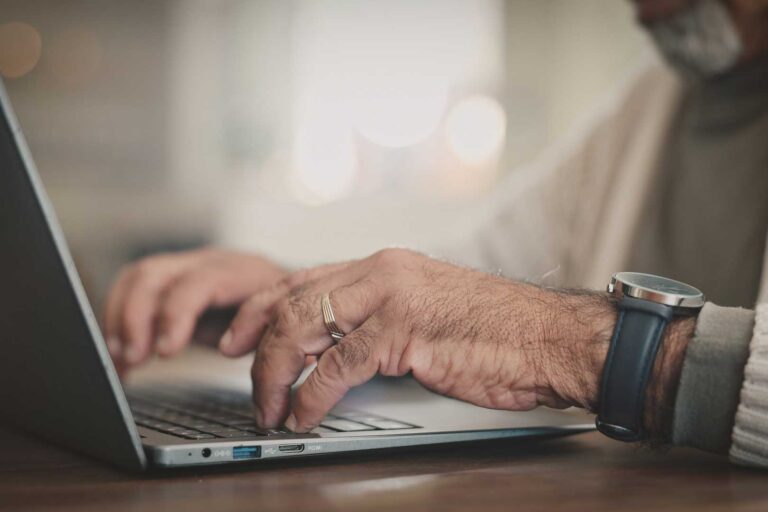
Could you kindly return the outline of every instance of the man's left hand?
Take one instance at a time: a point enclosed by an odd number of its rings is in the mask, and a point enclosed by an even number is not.
[[[436,392],[486,407],[525,411],[542,404],[559,408],[576,404],[588,407],[596,395],[599,372],[615,318],[614,308],[604,294],[580,294],[556,292],[444,263],[405,249],[386,249],[360,261],[337,265],[316,273],[317,278],[293,289],[275,305],[266,294],[258,294],[245,303],[232,323],[224,352],[234,356],[256,349],[252,372],[257,419],[263,427],[276,427],[284,421],[289,429],[300,432],[314,429],[351,387],[364,383],[376,375],[401,376],[410,372],[422,385]],[[347,335],[335,345],[322,319],[321,298],[328,292],[338,325]],[[304,368],[306,356],[318,356],[318,364],[290,401],[290,389]]]

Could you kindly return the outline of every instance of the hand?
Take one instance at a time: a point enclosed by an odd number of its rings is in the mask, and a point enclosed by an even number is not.
[[[172,356],[189,343],[199,316],[209,307],[224,307],[239,304],[255,293],[268,289],[287,275],[287,271],[266,259],[257,255],[207,248],[196,250],[152,256],[123,268],[108,296],[104,318],[106,337],[110,353],[121,371],[144,361],[153,350],[163,356]]]
[[[559,408],[574,404],[593,408],[600,374],[615,319],[615,308],[606,294],[562,292],[548,290],[440,262],[410,251],[390,248],[365,259],[319,272],[274,305],[266,294],[257,294],[244,304],[222,341],[227,353],[235,356],[256,348],[252,372],[257,421],[266,428],[282,424],[298,432],[312,430],[351,387],[366,382],[377,374],[400,376],[410,372],[426,388],[485,407],[519,410],[531,409],[542,404]],[[334,346],[322,319],[321,297],[329,292],[338,325],[348,334]],[[317,367],[297,391],[291,404],[289,390],[302,370],[307,355],[319,356]]]

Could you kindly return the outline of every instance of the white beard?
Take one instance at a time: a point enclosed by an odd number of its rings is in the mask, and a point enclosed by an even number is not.
[[[743,50],[740,38],[729,13],[720,0],[698,0],[688,8],[670,18],[653,23],[648,28],[658,48],[670,64],[685,75],[701,78],[706,78],[724,73],[735,66]]]

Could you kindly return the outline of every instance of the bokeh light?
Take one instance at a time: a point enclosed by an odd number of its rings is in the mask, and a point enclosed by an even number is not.
[[[497,100],[491,97],[482,95],[475,95],[466,98],[457,103],[450,111],[446,120],[446,134],[451,151],[465,164],[473,166],[478,166],[490,161],[498,156],[503,147],[506,134],[506,115],[504,110]]]
[[[317,205],[331,202],[340,199],[351,191],[357,172],[357,158],[353,131],[347,120],[339,115],[333,104],[317,104],[298,121],[293,151],[293,173],[291,177],[291,186],[297,199],[306,204]]]
[[[18,78],[30,72],[37,64],[40,58],[42,50],[42,40],[38,31],[29,24],[21,22],[11,22],[0,25],[0,74],[8,78]]]
[[[447,79],[418,76],[378,76],[374,74],[369,76],[365,83],[357,84],[351,103],[351,111],[356,129],[364,137],[370,141],[381,146],[395,148],[411,146],[424,140],[436,131],[447,103],[448,89]]]

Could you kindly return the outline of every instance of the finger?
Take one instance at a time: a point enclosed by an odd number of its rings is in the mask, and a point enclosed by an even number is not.
[[[104,311],[104,330],[105,340],[111,357],[115,360],[119,359],[121,355],[121,343],[118,337],[120,313],[126,289],[128,285],[130,273],[126,268],[119,275],[109,293]]]
[[[278,281],[275,285],[255,295],[243,304],[227,332],[223,335],[219,345],[220,351],[225,355],[232,357],[239,357],[255,349],[271,318],[274,307],[279,300],[287,296],[289,292],[321,278],[331,275],[340,273],[343,269],[349,268],[352,262],[331,264],[295,272]]]
[[[216,295],[220,280],[215,271],[196,271],[192,270],[184,274],[168,285],[160,302],[157,324],[159,332],[156,341],[156,350],[159,355],[166,357],[174,355],[190,342],[197,322],[200,316],[208,307],[228,305],[218,303]]]
[[[122,358],[128,366],[133,366],[141,363],[148,357],[153,336],[153,325],[158,302],[159,286],[153,286],[149,288],[145,286],[141,294],[135,293],[129,293],[121,312],[121,326],[118,337],[123,341],[122,352]]]
[[[282,300],[275,310],[275,319],[257,348],[252,369],[254,392],[254,401],[262,426],[272,428],[280,424],[287,414],[290,387],[297,379],[304,367],[305,356],[321,354],[332,345],[332,340],[323,322],[319,295],[313,293]],[[338,288],[331,293],[331,302],[339,325],[349,333],[365,321],[373,312],[369,305],[375,305],[376,288],[364,284],[355,284]]]
[[[378,370],[380,357],[376,351],[386,343],[377,343],[377,339],[381,336],[381,330],[371,318],[359,328],[346,336],[341,342],[325,351],[319,358],[317,366],[310,374],[307,379],[298,389],[295,395],[291,411],[284,425],[293,432],[307,432],[318,426],[323,419],[351,388],[366,382],[375,376]]]
[[[133,267],[119,312],[118,336],[123,345],[123,358],[128,365],[135,365],[145,360],[149,353],[153,336],[154,324],[159,303],[159,298],[166,286],[193,264],[194,259],[189,254],[180,256],[159,256],[146,259]]]
[[[291,387],[303,370],[306,357],[299,346],[287,344],[275,344],[266,352],[257,351],[252,365],[252,378],[254,382],[254,412],[257,423],[263,428],[277,428],[288,413],[289,402],[287,398]]]
[[[288,293],[285,285],[277,284],[269,289],[255,295],[243,304],[219,342],[219,349],[222,354],[229,357],[239,357],[251,351],[255,348],[265,331],[269,323],[272,311],[276,303]]]

